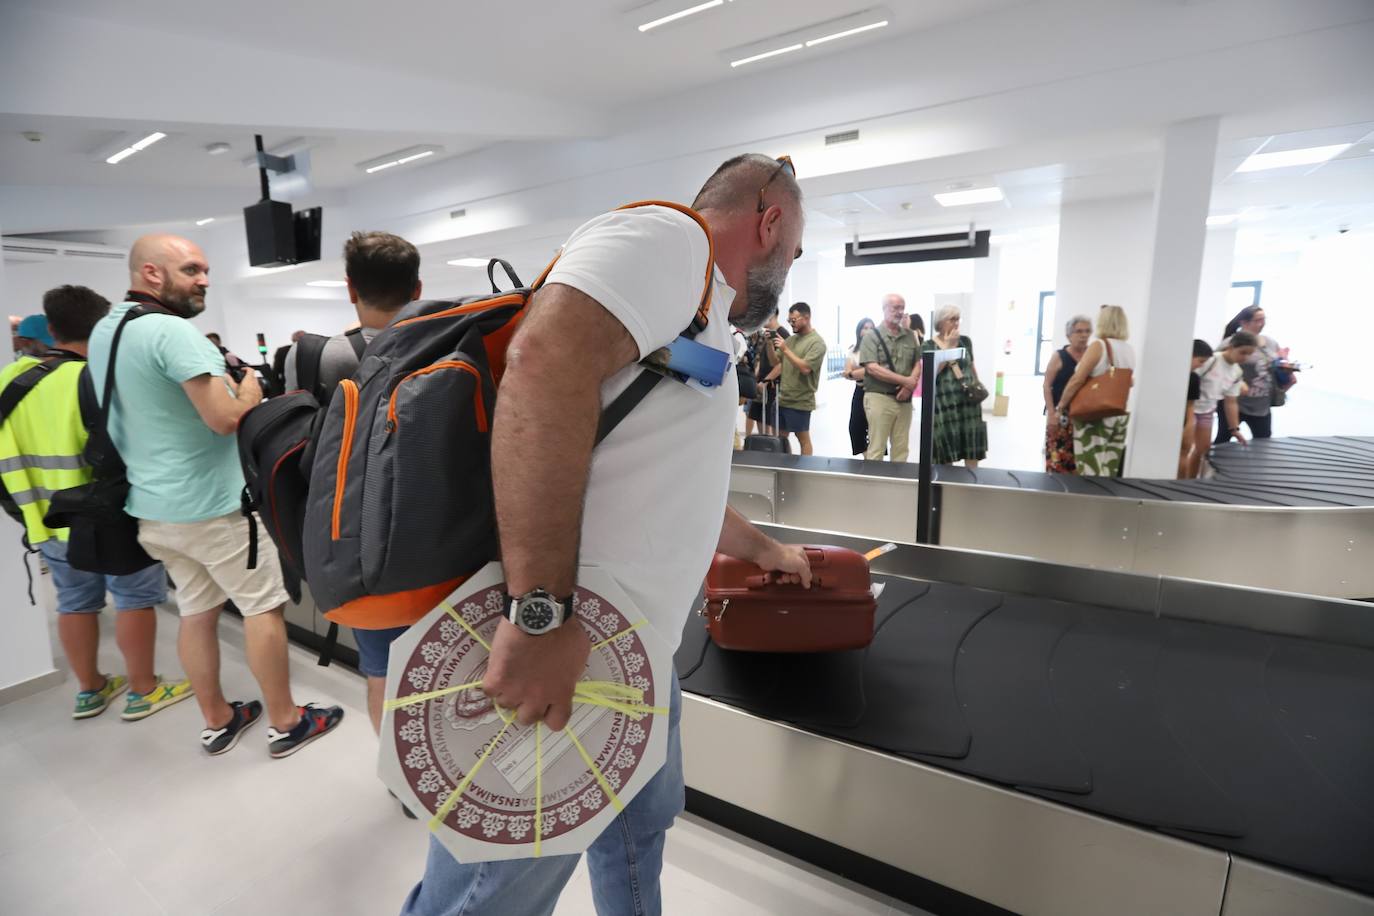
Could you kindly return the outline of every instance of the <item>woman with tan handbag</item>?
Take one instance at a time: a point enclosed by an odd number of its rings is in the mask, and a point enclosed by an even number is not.
[[[1129,334],[1127,317],[1121,306],[1103,305],[1097,319],[1096,336],[1085,353],[1057,406],[1057,412],[1064,425],[1072,418],[1074,429],[1074,450],[1077,473],[1086,476],[1120,476],[1124,459],[1129,418],[1127,406],[1133,379],[1135,356],[1133,349],[1126,341]]]

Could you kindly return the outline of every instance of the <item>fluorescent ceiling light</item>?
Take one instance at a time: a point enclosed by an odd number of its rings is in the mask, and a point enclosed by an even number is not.
[[[663,25],[682,19],[697,13],[723,5],[725,0],[708,0],[708,1],[662,17],[638,26],[638,31],[642,33]]]
[[[484,268],[489,264],[489,259],[478,258],[474,257],[466,257],[446,261],[451,266],[463,267]]]
[[[211,217],[195,221],[195,225],[199,226],[203,226],[213,222],[215,218]]]
[[[729,64],[733,68],[787,53],[803,49],[804,44],[798,43],[733,61]]]
[[[1004,200],[1004,195],[999,187],[991,187],[947,192],[934,194],[935,200],[945,207],[997,202]]]
[[[1219,214],[1206,217],[1206,225],[1213,226],[1226,225],[1235,221],[1239,218],[1239,214]]]
[[[314,280],[307,281],[306,285],[312,287],[339,288],[347,286],[347,282],[343,280]]]
[[[107,164],[117,164],[135,153],[143,150],[166,137],[164,132],[153,132],[127,147],[117,152],[105,159]]]
[[[357,163],[357,167],[370,174],[426,158],[442,151],[443,147],[434,145],[421,145],[410,147],[377,157],[363,162]]]
[[[823,43],[880,28],[885,27],[890,23],[887,19],[881,21],[831,34],[805,42],[805,46],[809,48]]]
[[[1337,144],[1309,148],[1265,153],[1258,152],[1250,156],[1237,168],[1236,172],[1248,172],[1288,167],[1321,164],[1347,150],[1353,144]]]

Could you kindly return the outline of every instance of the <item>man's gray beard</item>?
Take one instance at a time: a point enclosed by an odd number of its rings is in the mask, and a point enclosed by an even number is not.
[[[735,322],[742,332],[751,333],[761,328],[768,319],[776,313],[780,296],[785,285],[788,270],[781,257],[776,257],[770,262],[748,270],[745,294],[746,308],[744,315]]]
[[[206,307],[203,298],[198,301],[194,298],[189,296],[178,296],[165,287],[160,292],[158,298],[163,305],[181,317],[188,319],[193,318],[204,312]]]

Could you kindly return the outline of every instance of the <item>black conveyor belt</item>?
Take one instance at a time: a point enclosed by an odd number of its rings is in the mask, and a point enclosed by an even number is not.
[[[879,604],[875,640],[868,650],[816,655],[781,655],[727,652],[708,642],[701,617],[690,617],[675,661],[685,690],[824,735],[1010,786],[1024,792],[1370,891],[1374,884],[1374,651],[1192,621],[910,579],[877,577],[888,584]]]
[[[970,469],[954,466],[937,466],[935,476],[936,483],[964,484],[1088,495],[1246,506],[1292,507],[1374,506],[1374,437],[1323,437],[1256,440],[1243,447],[1232,442],[1212,449],[1211,460],[1217,476],[1207,480],[1182,481],[1098,478],[985,468]],[[733,462],[740,466],[837,472],[870,477],[917,480],[919,472],[916,464],[736,451]]]

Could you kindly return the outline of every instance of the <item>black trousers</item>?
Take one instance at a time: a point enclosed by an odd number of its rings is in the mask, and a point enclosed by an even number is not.
[[[1255,416],[1243,413],[1239,414],[1240,421],[1248,426],[1254,439],[1266,439],[1272,437],[1272,411],[1266,416]],[[1225,412],[1224,405],[1219,405],[1216,415],[1217,431],[1214,444],[1221,444],[1231,439],[1231,432]]]
[[[867,450],[869,429],[863,403],[864,394],[862,385],[856,385],[851,405],[851,411],[848,428],[851,441],[852,455],[863,455]]]

